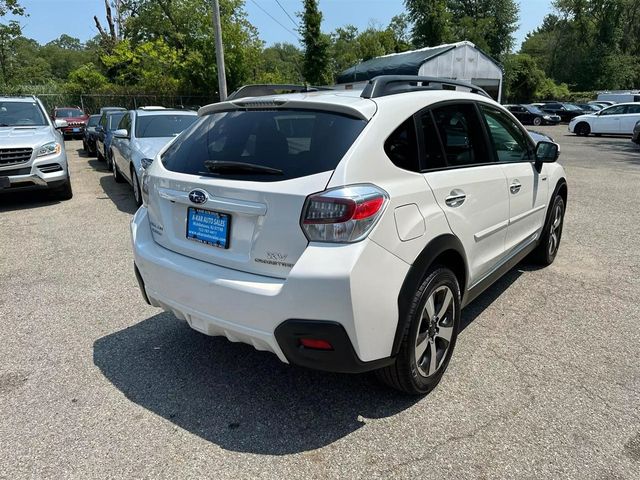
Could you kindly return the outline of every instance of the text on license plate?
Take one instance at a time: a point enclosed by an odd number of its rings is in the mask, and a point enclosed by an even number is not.
[[[231,215],[192,207],[188,207],[187,216],[187,230],[186,234],[187,238],[202,243],[225,249],[229,247],[229,236]]]

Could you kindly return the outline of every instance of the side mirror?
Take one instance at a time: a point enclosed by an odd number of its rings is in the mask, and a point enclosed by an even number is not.
[[[153,162],[153,158],[144,158],[141,160],[141,164],[142,168],[146,170]]]
[[[540,141],[537,145],[535,151],[535,156],[536,160],[535,165],[537,170],[541,172],[542,164],[545,163],[552,163],[558,160],[559,154],[559,145],[555,143],[546,141]]]
[[[62,119],[55,119],[54,122],[55,128],[58,129],[65,128],[69,126],[67,121]]]
[[[103,132],[104,129],[103,128],[101,125],[97,125],[95,128],[95,131],[99,133],[99,132]]]
[[[118,129],[114,131],[113,134],[115,138],[119,138],[128,139],[129,137],[129,135],[127,129]]]

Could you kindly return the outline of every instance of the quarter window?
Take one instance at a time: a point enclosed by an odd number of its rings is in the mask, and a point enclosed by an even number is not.
[[[411,117],[401,124],[389,137],[386,141],[384,147],[386,153],[390,160],[398,167],[407,170],[416,172],[420,171],[419,160],[417,146],[416,132],[413,117]]]
[[[521,129],[505,114],[495,109],[482,105],[480,107],[487,124],[496,159],[500,162],[518,162],[531,160],[530,147]]]
[[[630,114],[640,114],[640,105],[629,105],[627,109],[627,113]]]

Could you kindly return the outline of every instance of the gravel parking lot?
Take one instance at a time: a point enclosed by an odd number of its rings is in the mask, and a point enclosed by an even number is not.
[[[559,141],[569,181],[569,200],[562,245],[555,263],[542,271],[521,264],[463,312],[464,328],[448,371],[438,388],[425,398],[407,398],[380,386],[372,375],[348,376],[311,371],[281,364],[273,354],[199,334],[182,322],[143,303],[133,272],[128,223],[135,210],[130,187],[115,183],[101,162],[83,155],[80,141],[67,142],[75,196],[62,204],[43,194],[25,193],[0,196],[0,478],[410,478],[553,478],[636,479],[640,477],[640,155],[640,150],[626,138],[585,138],[568,135],[565,126],[538,128]]]

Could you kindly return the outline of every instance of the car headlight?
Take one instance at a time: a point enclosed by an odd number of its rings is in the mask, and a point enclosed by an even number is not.
[[[61,144],[57,142],[50,142],[40,147],[37,152],[36,156],[38,157],[50,155],[57,154],[61,153]]]
[[[551,120],[551,116],[547,115],[546,115],[542,117],[544,118],[543,119],[547,120]]]

